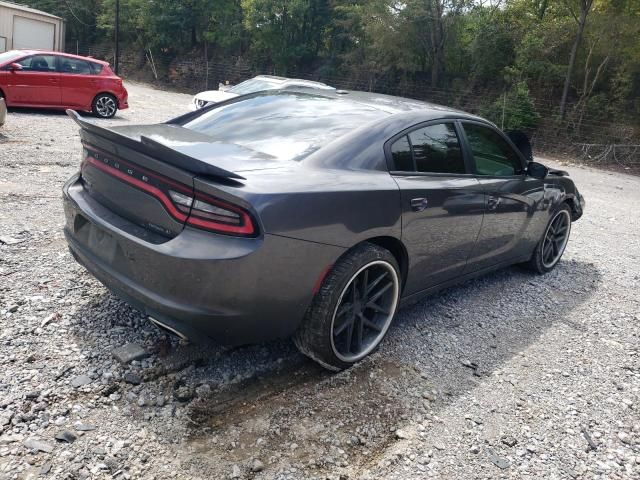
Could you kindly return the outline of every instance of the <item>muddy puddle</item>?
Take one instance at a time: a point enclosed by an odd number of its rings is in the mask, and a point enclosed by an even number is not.
[[[236,384],[224,386],[207,398],[194,401],[191,406],[189,439],[183,444],[192,457],[189,463],[208,464],[208,471],[224,472],[223,465],[249,465],[253,459],[260,459],[269,470],[295,465],[317,470],[318,474],[325,472],[333,472],[336,468],[375,465],[378,456],[388,444],[396,440],[395,431],[406,417],[402,383],[409,381],[416,373],[392,362],[367,361],[346,372],[333,375],[305,358],[294,363]]]

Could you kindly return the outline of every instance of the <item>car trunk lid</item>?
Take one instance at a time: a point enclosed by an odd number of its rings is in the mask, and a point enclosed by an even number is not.
[[[230,234],[251,235],[255,233],[255,224],[245,209],[236,205],[233,197],[225,193],[227,200],[221,201],[209,195],[204,197],[194,190],[194,178],[198,176],[219,184],[241,188],[243,177],[237,173],[218,166],[222,164],[230,168],[234,162],[241,166],[246,159],[251,160],[251,169],[263,167],[268,168],[269,160],[262,155],[236,145],[213,145],[205,135],[172,124],[103,128],[80,118],[74,111],[70,115],[82,128],[83,159],[81,167],[81,180],[85,189],[91,197],[124,218],[169,238],[177,236],[188,222],[196,227]]]

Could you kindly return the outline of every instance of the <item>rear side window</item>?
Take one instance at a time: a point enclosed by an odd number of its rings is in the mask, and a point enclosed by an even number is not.
[[[101,73],[103,69],[103,65],[101,64],[90,62],[91,72],[92,74],[96,74],[96,75]]]
[[[487,127],[475,124],[465,123],[463,126],[467,139],[472,151],[476,170],[479,175],[498,176],[510,176],[522,173],[522,164],[520,159],[514,150],[502,137],[499,133]]]
[[[417,129],[395,141],[391,148],[391,152],[394,164],[394,169],[398,171],[413,171],[427,173],[465,174],[466,170],[463,156],[453,123],[441,123]]]
[[[414,171],[413,157],[412,156],[411,147],[407,136],[406,135],[395,141],[391,147],[391,151],[394,164],[394,169],[400,171]]]
[[[81,60],[70,58],[65,57],[61,57],[59,69],[60,73],[73,74],[78,74],[87,75],[92,74],[92,70],[89,62]]]

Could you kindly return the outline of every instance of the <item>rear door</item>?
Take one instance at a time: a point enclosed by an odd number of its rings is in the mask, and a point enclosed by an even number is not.
[[[6,93],[11,104],[46,106],[56,107],[60,106],[61,95],[60,90],[60,77],[56,70],[56,57],[52,55],[31,55],[16,61],[23,68],[19,70],[8,70],[5,76],[6,82]]]
[[[97,92],[98,84],[98,78],[94,73],[94,69],[89,61],[63,56],[58,56],[58,69],[60,74],[61,88],[61,101],[64,106],[81,107],[85,110],[89,108]]]
[[[524,160],[501,132],[489,125],[478,122],[461,122],[464,138],[472,155],[472,167],[477,178],[485,192],[487,201],[483,225],[474,250],[468,262],[467,272],[475,271],[515,259],[533,249],[525,234],[532,220],[537,202],[541,199],[544,193],[544,183],[525,174],[526,166]]]
[[[405,290],[408,295],[447,281],[461,274],[480,230],[484,211],[484,193],[478,180],[471,174],[461,147],[457,126],[454,121],[443,122],[439,121],[419,125],[391,139],[386,145],[392,175],[401,190],[402,214],[402,235],[411,264]]]

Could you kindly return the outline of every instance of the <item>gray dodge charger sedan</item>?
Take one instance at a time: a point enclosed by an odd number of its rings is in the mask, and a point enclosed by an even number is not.
[[[469,114],[413,100],[355,92],[317,92],[301,91],[263,92],[240,97],[179,117],[163,124],[102,128],[68,111],[80,126],[83,149],[80,171],[64,185],[65,233],[72,255],[114,293],[137,308],[163,328],[190,339],[205,335],[228,344],[243,344],[292,335],[301,351],[329,369],[340,370],[360,360],[378,346],[391,324],[398,307],[454,283],[512,264],[522,263],[541,274],[555,268],[567,244],[572,223],[582,215],[584,200],[567,174],[527,160],[520,150],[490,122]]]

